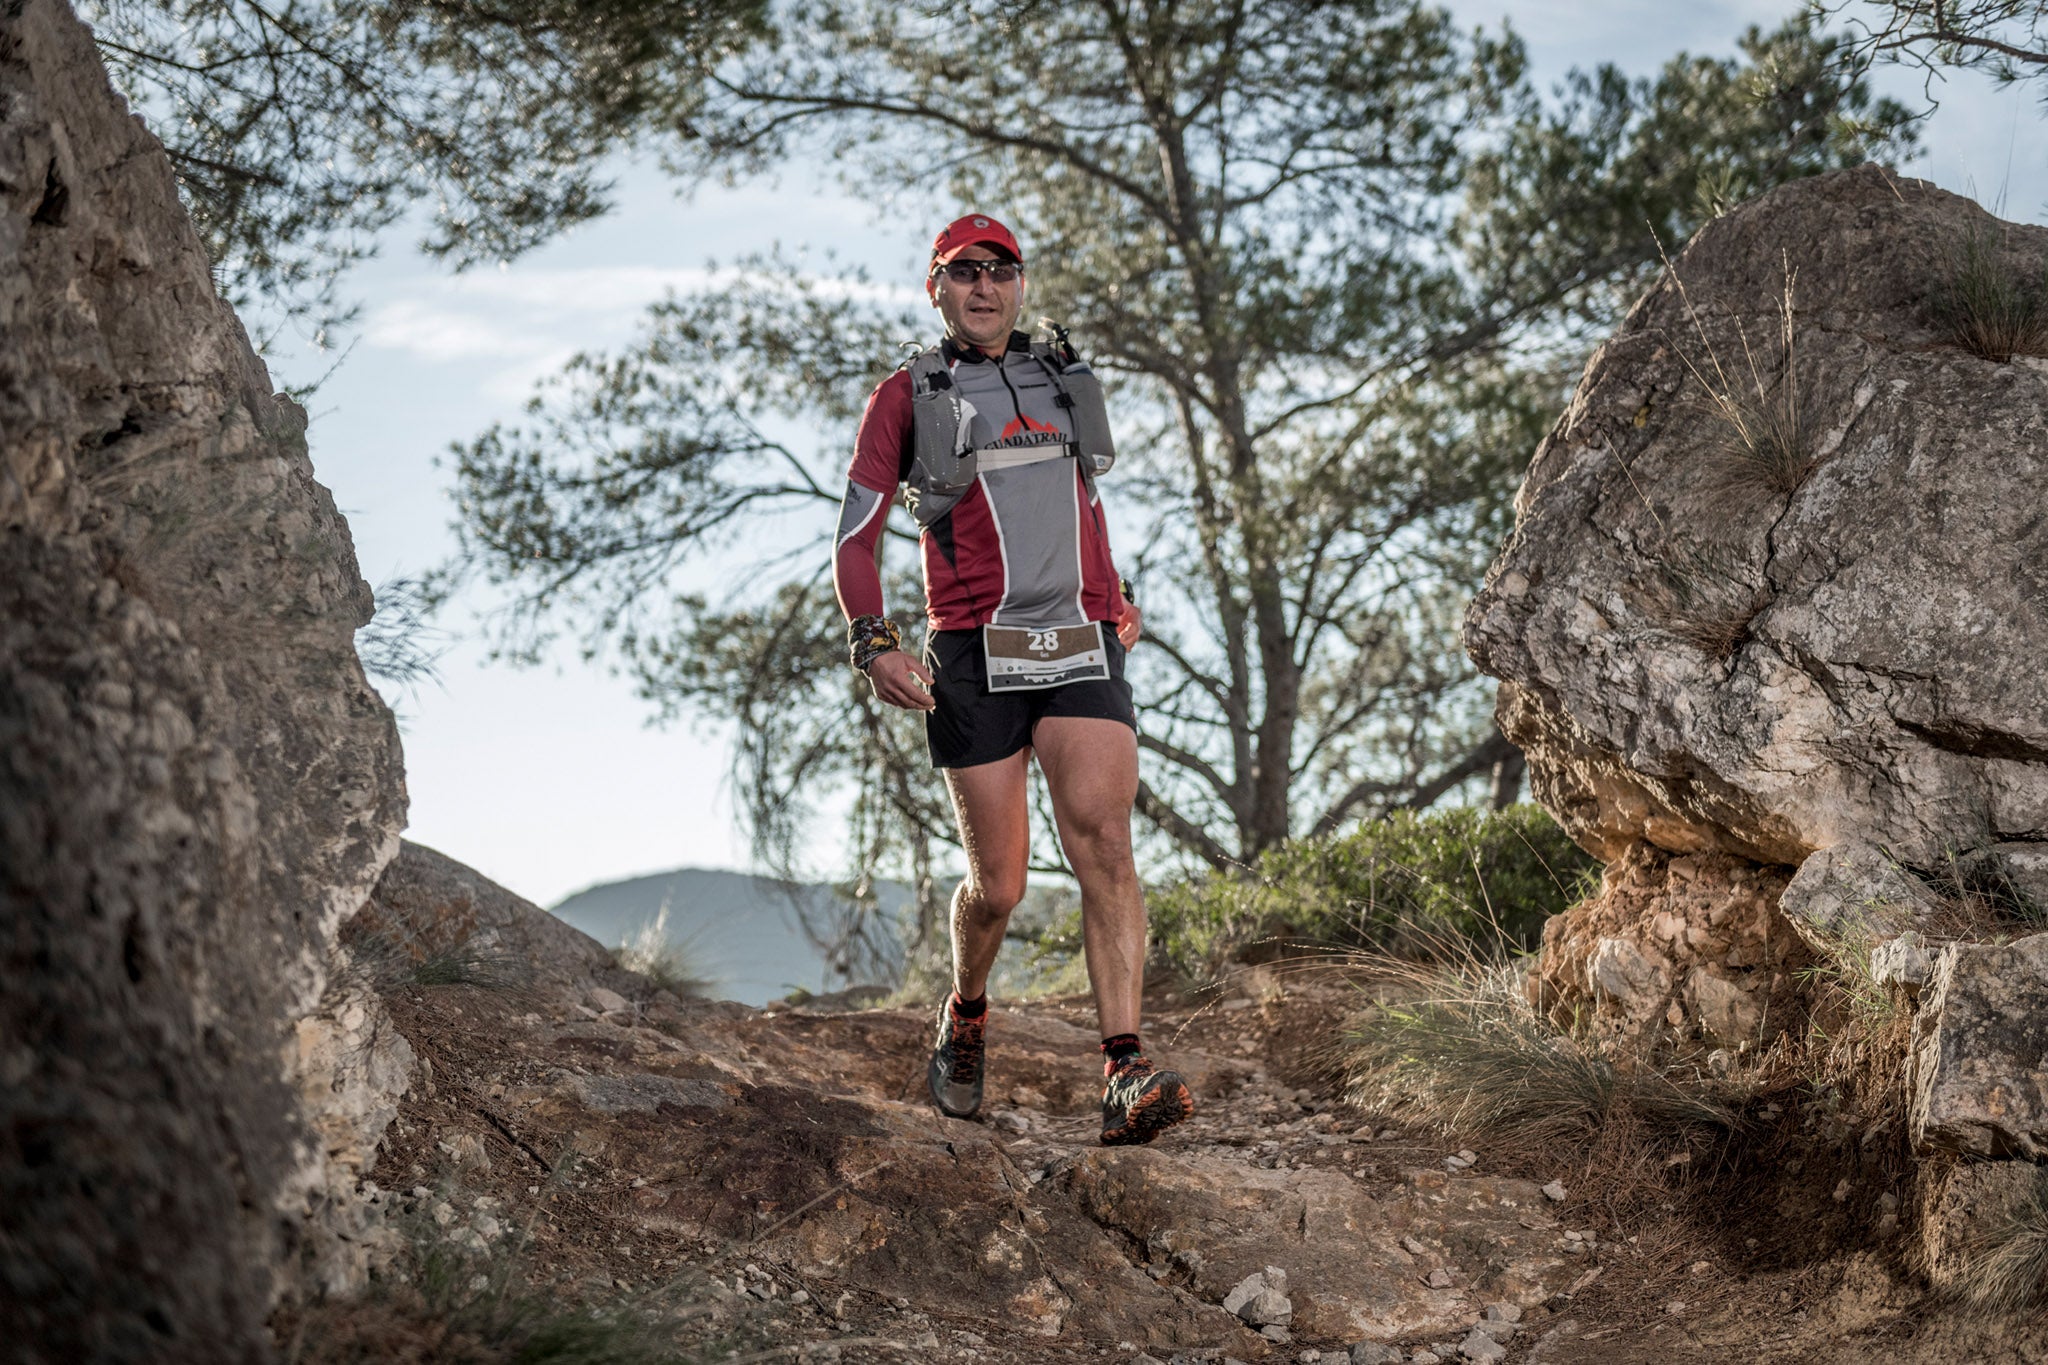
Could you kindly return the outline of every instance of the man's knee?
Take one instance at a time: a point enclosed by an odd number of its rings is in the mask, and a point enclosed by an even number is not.
[[[1069,860],[1079,863],[1084,862],[1096,869],[1108,873],[1128,871],[1135,875],[1134,856],[1129,811],[1118,812],[1070,814],[1065,824],[1064,833]]]
[[[977,920],[986,923],[1005,922],[1023,898],[1026,885],[1026,874],[1021,869],[1013,873],[984,874],[969,877],[962,885],[962,908]]]

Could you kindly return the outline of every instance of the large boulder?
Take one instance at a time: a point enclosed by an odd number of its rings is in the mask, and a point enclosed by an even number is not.
[[[24,0],[0,13],[0,1311],[12,1360],[244,1362],[269,1355],[263,1322],[280,1292],[349,1280],[349,1197],[406,1068],[372,997],[343,965],[335,937],[396,850],[405,802],[395,725],[356,661],[352,633],[372,611],[343,520],[310,469],[303,410],[279,396],[215,285],[161,148],[110,89],[89,32],[56,0]]]
[[[1999,222],[1970,201],[1869,166],[1782,187],[1706,226],[1589,364],[1570,408],[1536,453],[1517,501],[1517,525],[1466,620],[1467,649],[1501,683],[1500,723],[1528,756],[1535,794],[1589,852],[1618,863],[1644,848],[1659,856],[1720,856],[1797,875],[1783,905],[1817,947],[1850,927],[1902,928],[1926,907],[1899,903],[1901,879],[1969,863],[2023,892],[2048,837],[2048,552],[2048,359],[1981,359],[1949,341],[1938,308],[1960,262],[1971,256],[2031,285],[2048,265],[2048,229]],[[1697,1016],[1703,1004],[1679,984],[1704,967],[1722,1017],[1735,1017],[1725,986],[1768,992],[1775,977],[1726,960],[1711,933],[1697,950],[1657,940],[1644,914],[1631,945],[1667,973],[1670,1012]]]
[[[343,931],[354,960],[380,982],[438,967],[483,977],[495,985],[514,987],[545,1000],[579,1004],[601,991],[621,998],[647,994],[646,980],[618,966],[611,951],[588,935],[467,866],[431,848],[404,840],[367,901]]]

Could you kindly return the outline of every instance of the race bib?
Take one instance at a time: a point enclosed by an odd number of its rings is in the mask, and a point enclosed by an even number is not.
[[[1110,679],[1109,660],[1101,622],[1089,622],[1078,625],[1043,629],[993,625],[983,626],[983,641],[988,689],[993,693],[1054,687],[1078,681]]]

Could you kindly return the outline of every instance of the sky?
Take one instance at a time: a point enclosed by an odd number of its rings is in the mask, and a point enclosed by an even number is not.
[[[867,266],[876,280],[916,285],[923,244],[964,205],[935,204],[926,216],[881,218],[870,203],[845,195],[814,166],[682,201],[654,168],[621,161],[615,211],[506,266],[454,274],[411,251],[405,232],[394,229],[380,256],[345,277],[344,292],[364,305],[351,345],[338,360],[283,332],[268,352],[279,387],[327,376],[309,402],[314,468],[350,521],[363,574],[374,585],[431,568],[454,549],[449,447],[516,415],[535,384],[579,350],[604,350],[629,342],[648,303],[717,283],[713,265],[773,244]],[[439,663],[439,681],[391,697],[401,714],[411,805],[410,838],[433,846],[544,905],[596,883],[683,866],[747,869],[751,863],[726,779],[730,737],[714,725],[655,727],[629,684],[562,647],[537,668],[490,663],[474,634],[458,634]],[[1529,44],[1537,81],[1546,86],[1571,68],[1613,61],[1632,74],[1649,74],[1678,50],[1725,54],[1748,24],[1773,26],[1799,7],[1779,0],[1512,0],[1452,0],[1448,7],[1466,25],[1496,25],[1504,13]],[[1940,91],[1942,106],[1923,130],[1923,156],[1908,171],[1991,204],[2002,197],[2006,218],[2048,221],[2048,165],[2040,158],[2041,104],[2027,91],[1995,91],[1983,79],[1958,74]],[[1879,87],[1919,107],[1920,76],[1880,72]],[[466,632],[474,602],[458,603],[445,624]],[[819,871],[833,871],[831,838],[823,838]],[[851,446],[852,431],[820,436]],[[250,330],[267,331],[259,310]]]

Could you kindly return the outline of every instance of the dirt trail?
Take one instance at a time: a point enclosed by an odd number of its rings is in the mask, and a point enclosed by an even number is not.
[[[934,1358],[1011,1362],[1098,1359],[1108,1349],[1278,1359],[1361,1340],[1360,1320],[1444,1334],[1488,1300],[1544,1300],[1582,1273],[1587,1253],[1556,1251],[1562,1230],[1530,1182],[1444,1171],[1437,1144],[1377,1138],[1379,1127],[1269,1068],[1266,1045],[1289,1006],[1237,1000],[1199,1013],[1160,1001],[1148,1025],[1156,1056],[1182,1069],[1198,1098],[1198,1118],[1146,1149],[1103,1149],[1096,1143],[1100,1077],[1087,1003],[1075,999],[999,1008],[992,1022],[989,1101],[979,1122],[943,1119],[921,1097],[930,1021],[919,1011],[642,1003],[608,1014],[474,986],[403,987],[388,998],[394,1021],[425,1063],[389,1134],[375,1175],[401,1210],[416,1207],[459,1231],[478,1222],[500,1239],[526,1239],[531,1270],[593,1296],[689,1282],[708,1297],[707,1337],[746,1319],[773,1344],[885,1336]],[[1283,1352],[1218,1306],[1231,1286],[1272,1263],[1293,1274],[1291,1341]]]
[[[678,1340],[715,1358],[729,1350],[802,1360],[947,1360],[999,1365],[1092,1361],[1346,1361],[1358,1341],[1386,1342],[1404,1359],[1491,1358],[1472,1332],[1491,1305],[1507,1361],[1638,1362],[2048,1359],[2034,1338],[1922,1312],[1881,1257],[1789,1252],[1782,1229],[1750,1244],[1739,1227],[1701,1228],[1696,1208],[1616,1229],[1563,1155],[1447,1161],[1477,1144],[1401,1131],[1314,1085],[1313,1047],[1357,997],[1335,986],[1257,978],[1257,989],[1195,1007],[1163,996],[1149,1004],[1152,1055],[1188,1075],[1199,1114],[1147,1149],[1097,1146],[1099,1075],[1090,1007],[1081,998],[996,1006],[987,1105],[978,1122],[943,1119],[921,1097],[931,1028],[925,1012],[639,1000],[614,1009],[480,986],[400,987],[387,996],[394,1021],[424,1062],[374,1173],[391,1213],[482,1252],[521,1245],[524,1273],[553,1298],[686,1306]],[[1292,1314],[1285,1331],[1261,1334],[1220,1306],[1234,1285],[1271,1265],[1284,1269]],[[1562,1203],[1538,1188],[1561,1177]]]

